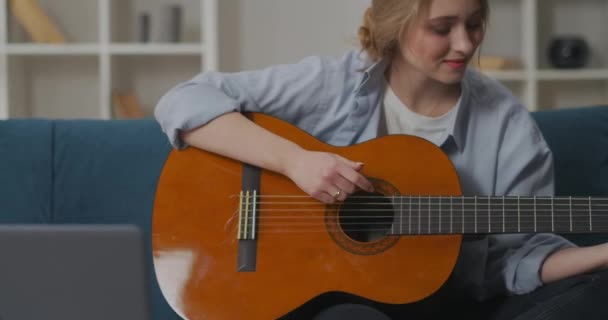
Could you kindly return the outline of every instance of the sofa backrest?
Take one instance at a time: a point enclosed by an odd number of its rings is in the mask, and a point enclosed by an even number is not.
[[[0,223],[49,223],[52,218],[52,183],[53,177],[51,169],[53,142],[53,122],[48,120],[12,120],[3,122],[0,126]]]
[[[608,196],[608,105],[542,111],[534,112],[533,116],[538,124],[554,156],[556,180],[556,196]],[[608,242],[608,235],[570,235],[566,236],[580,245],[587,245]]]

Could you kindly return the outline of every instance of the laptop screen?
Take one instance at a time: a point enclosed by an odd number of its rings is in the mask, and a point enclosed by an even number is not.
[[[0,320],[39,319],[53,319],[72,320],[121,319],[140,320],[149,319],[148,292],[146,284],[146,274],[143,238],[140,229],[129,226],[69,225],[0,225]]]

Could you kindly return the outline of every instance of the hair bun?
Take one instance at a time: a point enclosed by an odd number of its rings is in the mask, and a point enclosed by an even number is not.
[[[372,58],[376,59],[380,57],[374,36],[375,26],[374,21],[372,7],[370,7],[364,12],[363,24],[359,27],[358,34],[359,41],[361,46],[363,50],[367,52]]]

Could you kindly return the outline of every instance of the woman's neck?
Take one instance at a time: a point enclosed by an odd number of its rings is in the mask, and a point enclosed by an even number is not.
[[[405,105],[411,110],[419,114],[431,117],[438,117],[450,111],[453,106],[457,103],[461,93],[461,88],[460,84],[444,84],[423,74],[416,70],[411,66],[399,61],[394,61],[389,67],[385,75],[388,83],[395,94],[401,101]]]

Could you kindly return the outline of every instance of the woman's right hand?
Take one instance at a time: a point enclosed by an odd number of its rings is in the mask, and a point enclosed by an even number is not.
[[[374,191],[372,183],[362,175],[359,171],[363,168],[363,164],[349,160],[338,155],[330,153],[310,151],[301,149],[297,154],[293,155],[287,163],[284,172],[293,182],[305,192],[316,199],[328,204],[332,204],[338,201],[344,201],[347,197],[355,192],[358,188],[370,192]]]

